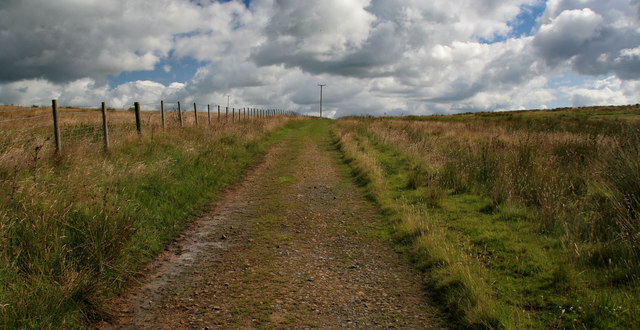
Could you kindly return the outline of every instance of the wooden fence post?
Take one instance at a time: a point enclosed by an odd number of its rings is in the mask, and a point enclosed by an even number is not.
[[[225,115],[225,121],[228,121],[228,112],[229,108],[227,105]]]
[[[235,108],[232,108],[232,124],[235,120]]]
[[[217,106],[218,118],[218,122],[220,122],[221,118],[221,116],[220,105]]]
[[[211,125],[211,113],[210,104],[207,104],[208,120],[208,124]]]
[[[101,104],[102,116],[103,126],[104,146],[105,151],[107,151],[109,147],[108,133],[108,129],[106,111],[106,107],[105,102],[102,102]]]
[[[195,122],[196,127],[198,125],[198,121],[197,106],[195,102],[194,104],[194,108]]]
[[[177,102],[178,106],[178,116],[180,124],[180,127],[183,127],[183,121],[181,109],[181,105],[180,101]]]
[[[165,128],[165,121],[164,106],[164,102],[165,101],[161,100],[161,115],[162,125],[163,131]]]
[[[134,105],[135,116],[136,122],[136,128],[139,135],[141,135],[141,125],[140,110],[140,106],[139,102],[135,102]]]
[[[56,153],[59,153],[61,150],[61,142],[59,126],[58,117],[57,100],[52,100],[52,112],[53,118],[54,132],[54,136],[56,148]]]

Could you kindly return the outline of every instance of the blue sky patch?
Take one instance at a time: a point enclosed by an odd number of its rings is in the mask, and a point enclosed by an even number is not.
[[[506,41],[508,39],[534,35],[534,29],[538,24],[537,20],[544,12],[546,8],[546,1],[540,1],[533,5],[529,5],[525,4],[520,6],[520,13],[512,20],[507,23],[511,30],[507,35],[497,35],[492,39],[480,38],[479,42],[489,44]]]
[[[510,26],[511,30],[510,37],[515,37],[530,36],[534,34],[534,29],[537,25],[537,20],[544,12],[546,8],[546,1],[541,1],[533,5],[522,5],[520,8],[520,12],[513,21],[508,22],[508,26]]]
[[[132,81],[141,80],[148,80],[157,82],[167,86],[174,82],[185,82],[193,77],[199,67],[203,66],[203,62],[198,61],[190,57],[185,57],[177,59],[170,56],[163,59],[157,64],[154,70],[128,71],[123,72],[116,76],[109,76],[108,78],[109,84],[111,88],[117,87],[118,85]]]

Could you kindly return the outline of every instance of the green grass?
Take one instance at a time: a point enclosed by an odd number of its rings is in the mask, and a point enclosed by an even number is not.
[[[300,122],[285,125],[273,120],[267,123],[249,122],[212,128],[197,127],[125,138],[115,144],[106,155],[84,147],[67,146],[63,155],[41,154],[41,159],[29,162],[21,161],[18,153],[14,158],[4,157],[0,171],[3,182],[0,188],[0,327],[5,328],[82,327],[105,317],[109,298],[120,292],[150,258],[164,248],[186,225],[196,215],[204,210],[225,186],[237,181],[251,164],[255,163],[266,147],[291,133]],[[35,158],[28,154],[24,158]]]
[[[398,117],[394,119],[413,121],[454,122],[475,126],[497,125],[508,130],[567,131],[571,132],[597,134],[605,133],[611,135],[617,135],[621,129],[630,123],[636,125],[640,120],[640,104],[624,106],[604,106],[573,108],[564,108],[548,110],[495,112],[469,113],[453,115],[421,116],[414,116]]]
[[[278,183],[281,184],[287,183],[292,184],[294,184],[298,181],[295,178],[283,176],[278,178]]]
[[[640,325],[638,241],[637,200],[639,193],[637,163],[638,128],[636,119],[640,114],[635,107],[567,110],[552,112],[522,112],[514,114],[489,114],[392,119],[350,118],[337,121],[334,131],[346,160],[351,166],[356,181],[363,186],[370,198],[378,203],[390,222],[382,236],[390,237],[424,275],[426,285],[453,323],[461,327],[515,328],[636,327]],[[581,127],[572,121],[580,115],[588,124]],[[611,119],[601,119],[612,114],[620,115]],[[613,133],[612,127],[622,127]]]

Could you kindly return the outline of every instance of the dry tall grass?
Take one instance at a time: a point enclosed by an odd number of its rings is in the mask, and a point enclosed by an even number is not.
[[[448,310],[461,313],[464,324],[490,326],[567,326],[572,317],[580,324],[593,326],[638,324],[637,308],[622,309],[617,305],[638,301],[629,297],[638,291],[640,263],[640,161],[640,107],[627,107],[471,115],[404,118],[400,119],[346,118],[337,121],[336,132],[342,149],[369,192],[396,219],[395,232],[402,244],[408,244],[418,268],[424,269]],[[575,316],[561,315],[553,321],[553,313],[541,314],[542,320],[531,316],[541,308],[547,308],[549,302],[536,302],[524,293],[547,296],[558,302],[597,296]],[[512,289],[505,287],[511,272],[530,280]],[[540,242],[553,241],[555,248],[545,247],[518,235],[538,236]],[[520,293],[530,306],[517,306]],[[496,244],[497,250],[487,250],[487,244]],[[494,219],[486,224],[477,221],[485,218]],[[532,251],[523,256],[519,249]],[[466,206],[459,201],[479,204]],[[453,222],[448,222],[446,216],[454,216]],[[482,198],[486,198],[489,205],[482,205]],[[457,227],[457,222],[472,227]],[[505,240],[506,232],[515,235]],[[524,229],[512,231],[513,225]],[[458,212],[452,206],[464,208]]]
[[[290,116],[281,116],[235,122],[214,122],[200,121],[199,127],[187,126],[181,130],[174,122],[162,131],[158,113],[143,112],[143,135],[136,134],[133,113],[126,111],[110,111],[111,146],[108,152],[103,151],[100,113],[93,110],[61,109],[63,129],[91,128],[75,136],[71,133],[63,134],[62,152],[56,155],[50,131],[24,130],[33,136],[0,148],[0,298],[0,328],[81,327],[94,320],[106,317],[106,297],[117,292],[150,256],[158,251],[183,228],[193,214],[213,199],[218,191],[241,176],[244,169],[256,160],[274,133],[299,118]]]

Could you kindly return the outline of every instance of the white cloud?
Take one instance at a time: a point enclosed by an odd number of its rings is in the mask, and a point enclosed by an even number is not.
[[[269,43],[274,43],[289,50],[313,54],[324,60],[329,60],[351,49],[360,47],[367,38],[375,16],[364,9],[369,5],[369,0],[330,0],[319,2],[304,2],[293,0],[274,0],[274,11],[265,30]]]
[[[607,105],[614,105],[635,104],[639,102],[638,92],[640,89],[640,82],[636,81],[624,81],[614,76],[610,76],[605,78],[589,81],[581,85],[562,87],[559,91],[567,96],[566,97],[571,100],[571,106]]]
[[[573,70],[581,74],[596,76],[612,73],[622,79],[640,79],[640,57],[631,57],[616,61],[620,52],[625,49],[633,49],[640,45],[640,2],[627,0],[612,0],[608,1],[588,0],[549,0],[546,11],[541,19],[542,25],[539,32],[535,37],[534,45],[538,51],[539,55],[552,67],[560,65],[570,65]]]
[[[308,112],[317,111],[319,92],[318,83],[326,83],[324,110],[337,116],[348,114],[444,113],[545,107],[550,104],[581,105],[588,103],[637,103],[640,87],[640,3],[635,0],[549,0],[531,36],[513,38],[512,24],[529,5],[540,5],[540,0],[471,1],[453,0],[331,0],[327,2],[283,0],[253,0],[248,8],[241,1],[131,0],[85,1],[6,0],[0,4],[0,59],[0,99],[1,103],[48,104],[51,98],[59,98],[61,102],[92,106],[104,99],[115,107],[128,108],[135,100],[151,107],[162,99],[225,105],[227,93],[236,105],[286,108]],[[184,82],[167,85],[145,80],[127,82],[113,87],[107,86],[107,76],[126,71],[153,70],[174,74],[181,67],[172,61],[185,57],[194,58],[199,65],[193,77]],[[587,77],[590,84],[568,85],[553,90],[547,83],[567,72]]]
[[[153,1],[137,0],[83,1],[9,0],[1,2],[0,7],[0,51],[0,80],[10,81],[42,77],[48,80],[63,82],[85,77],[101,77],[107,74],[116,75],[123,71],[138,70],[152,70],[162,57],[166,56],[174,48],[173,39],[174,35],[191,31],[199,26],[202,16],[199,7],[187,1],[157,0]]]
[[[566,10],[561,13],[548,24],[543,24],[534,39],[533,44],[545,59],[553,65],[560,61],[566,60],[576,55],[584,52],[589,40],[597,37],[603,21],[602,16],[587,8],[579,10]]]
[[[4,84],[0,84],[0,103],[6,104],[27,105],[50,105],[52,99],[56,99],[60,96],[61,88],[55,84],[43,79],[35,79],[31,80],[22,80]]]

